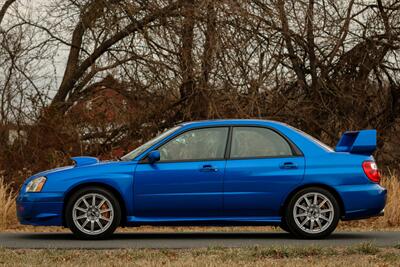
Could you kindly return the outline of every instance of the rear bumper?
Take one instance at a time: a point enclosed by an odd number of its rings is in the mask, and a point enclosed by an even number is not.
[[[18,196],[16,203],[16,207],[17,217],[20,223],[29,225],[52,226],[62,226],[63,222],[62,218],[63,208],[63,202],[61,201],[63,198],[62,194],[52,193],[25,193]]]
[[[386,204],[387,193],[386,189],[377,184],[366,184],[362,185],[347,185],[335,187],[340,196],[343,202],[344,209],[344,213],[342,215],[342,220],[351,220],[362,219],[377,216],[383,216],[384,212],[384,208]]]
[[[376,216],[384,216],[385,214],[384,209]]]

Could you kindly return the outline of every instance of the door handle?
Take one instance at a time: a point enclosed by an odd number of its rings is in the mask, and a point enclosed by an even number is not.
[[[283,169],[296,169],[298,168],[297,164],[296,164],[292,162],[283,162],[285,163],[280,164],[280,168]]]
[[[216,172],[219,170],[211,165],[203,165],[200,169],[201,172]]]

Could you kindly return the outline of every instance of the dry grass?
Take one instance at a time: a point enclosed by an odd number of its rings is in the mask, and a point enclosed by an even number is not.
[[[4,182],[4,178],[0,177],[0,230],[3,230],[8,228],[13,225],[16,225],[17,221],[16,216],[16,210],[15,201],[16,195],[10,185],[9,185]]]
[[[387,204],[385,210],[385,216],[373,218],[366,220],[343,222],[339,224],[339,230],[374,230],[400,228],[400,181],[399,177],[392,173],[390,175],[386,175],[382,180],[382,185],[388,189],[388,195]],[[56,232],[68,230],[58,227],[35,227],[18,225],[16,217],[15,202],[15,194],[10,186],[10,185],[5,184],[3,178],[0,178],[0,231],[31,231],[33,232],[52,231]],[[266,231],[277,230],[271,227],[226,227],[222,228],[218,227],[151,227],[146,226],[138,228],[130,229],[119,229],[119,231],[152,232],[156,232],[207,231]]]
[[[383,186],[386,187],[389,193],[388,195],[387,204],[385,208],[385,216],[383,217],[383,221],[389,226],[400,226],[400,181],[399,177],[393,174],[393,173],[389,176],[385,176],[383,180]]]
[[[397,266],[400,261],[400,250],[396,248],[379,248],[367,243],[355,246],[339,248],[319,247],[258,247],[236,248],[217,248],[219,247],[196,249],[129,249],[107,250],[68,250],[56,249],[24,250],[0,249],[0,265],[5,266],[118,266],[242,266],[360,266]]]
[[[366,220],[351,221],[345,222],[340,223],[340,229],[344,230],[353,229],[374,230],[378,230],[384,228],[399,228],[400,226],[400,177],[393,173],[389,173],[389,175],[385,175],[382,179],[381,183],[383,187],[387,188],[388,192],[387,201],[385,208],[385,215],[381,217],[377,217]]]

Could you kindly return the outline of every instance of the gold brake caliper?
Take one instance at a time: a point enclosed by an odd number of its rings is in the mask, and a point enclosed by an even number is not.
[[[101,213],[103,217],[107,218],[108,219],[109,219],[111,214],[110,215],[110,211],[103,213]],[[109,208],[105,202],[100,208],[101,211],[109,209]]]

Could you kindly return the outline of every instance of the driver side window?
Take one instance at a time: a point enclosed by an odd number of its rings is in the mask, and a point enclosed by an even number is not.
[[[160,161],[175,161],[198,160],[223,159],[225,151],[228,135],[228,127],[219,127],[215,128],[209,128],[197,129],[186,132],[173,139],[159,148],[160,156]]]

